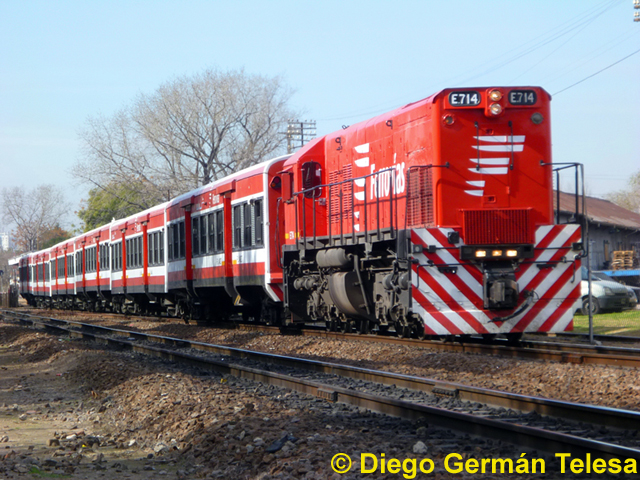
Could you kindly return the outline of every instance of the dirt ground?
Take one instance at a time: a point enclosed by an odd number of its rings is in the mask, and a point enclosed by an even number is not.
[[[135,480],[166,478],[177,479],[308,479],[405,478],[400,474],[337,474],[331,468],[330,459],[337,453],[348,453],[356,466],[365,452],[389,458],[431,457],[439,467],[428,477],[438,479],[466,477],[448,474],[441,466],[446,453],[461,452],[467,459],[469,455],[518,458],[520,449],[495,441],[471,437],[417,422],[410,422],[248,381],[201,371],[189,371],[176,365],[131,353],[106,350],[80,340],[61,339],[18,326],[0,323],[0,480],[49,478]],[[476,474],[473,478],[492,478]]]

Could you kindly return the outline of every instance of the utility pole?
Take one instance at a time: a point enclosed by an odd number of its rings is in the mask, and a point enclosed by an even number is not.
[[[634,15],[634,22],[640,22],[640,11],[636,11]],[[639,10],[640,10],[640,0],[634,0],[633,5],[634,5],[634,9]]]
[[[287,130],[285,134],[287,138],[288,152],[290,154],[302,147],[316,136],[316,120],[306,120],[302,121],[296,120],[289,120]]]

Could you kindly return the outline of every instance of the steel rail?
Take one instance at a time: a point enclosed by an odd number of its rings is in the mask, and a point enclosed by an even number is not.
[[[564,363],[587,364],[640,368],[640,349],[625,347],[594,345],[578,345],[570,343],[565,343],[542,341],[523,341],[518,346],[496,343],[488,344],[472,337],[462,342],[455,342],[436,340],[422,340],[402,338],[386,335],[366,335],[351,333],[332,332],[321,329],[309,329],[305,328],[294,332],[304,336],[318,336],[328,338],[345,340],[366,341],[425,348],[450,352],[484,354],[527,359],[539,359]],[[281,331],[279,327],[254,324],[238,323],[239,328],[260,331]],[[11,310],[0,310],[17,315],[31,315]],[[47,316],[52,321],[62,321]]]
[[[640,368],[640,349],[621,347],[566,344],[564,343],[523,341],[519,346],[499,344],[490,344],[471,341],[466,341],[462,343],[430,340],[421,340],[382,335],[367,335],[303,329],[299,333],[304,336],[317,336],[335,339],[377,342],[416,347],[422,347],[435,350],[464,353],[487,354],[517,358],[532,359],[538,359],[568,363],[620,366],[636,368]],[[277,330],[277,327],[241,324],[241,328],[261,331]]]
[[[640,412],[561,401],[493,390],[426,378],[324,362],[253,351],[174,338],[71,321],[24,315],[18,315],[18,319],[23,322],[42,325],[46,328],[62,329],[74,336],[81,336],[99,337],[87,332],[92,330],[120,336],[130,340],[142,340],[165,344],[177,348],[190,348],[233,358],[248,359],[345,377],[418,390],[434,394],[456,397],[463,401],[478,402],[493,406],[508,408],[525,412],[536,412],[541,415],[590,423],[600,424],[619,429],[640,429]],[[81,327],[85,332],[65,329],[61,325]],[[131,346],[135,346],[133,342],[128,342]]]

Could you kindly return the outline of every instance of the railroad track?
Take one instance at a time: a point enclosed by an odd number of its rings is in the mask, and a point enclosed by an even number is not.
[[[385,343],[408,346],[425,347],[435,350],[462,353],[469,353],[504,356],[515,358],[544,360],[566,363],[607,365],[636,368],[640,368],[640,348],[622,347],[607,345],[594,345],[544,340],[524,340],[516,345],[510,344],[505,340],[496,339],[491,344],[481,338],[467,337],[460,341],[422,340],[396,337],[391,334],[378,335],[372,334],[367,335],[327,331],[324,327],[308,327],[286,331],[287,333],[308,336],[315,336],[336,339]],[[217,326],[237,328],[251,331],[274,332],[283,331],[279,327],[237,322],[228,322]],[[613,342],[633,343],[636,339],[632,337],[614,337]],[[119,314],[110,314],[92,314],[118,319],[126,318]],[[573,334],[563,335],[555,337],[575,340],[579,335]],[[598,336],[600,341],[608,340],[608,336]],[[26,315],[14,310],[5,310],[20,315]],[[133,319],[141,319],[145,317],[129,317]],[[151,319],[157,320],[156,316]]]
[[[640,427],[640,413],[610,408],[577,404],[508,393],[411,376],[245,350],[141,333],[70,321],[1,311],[3,320],[18,322],[76,338],[87,339],[174,361],[184,362],[198,367],[278,386],[317,396],[331,402],[343,402],[386,414],[409,419],[423,418],[432,424],[544,451],[584,455],[588,453],[597,458],[633,458],[640,461],[640,441],[635,434]]]
[[[319,329],[304,329],[299,331],[300,335],[317,336],[328,338],[378,342],[409,346],[424,347],[436,350],[463,353],[487,354],[527,359],[538,359],[568,363],[605,365],[640,368],[640,349],[600,345],[584,345],[546,341],[525,340],[516,345],[510,345],[506,341],[494,340],[493,344],[472,337],[460,342],[454,341],[426,340],[409,339],[386,335],[366,335],[347,333],[331,332]],[[279,328],[259,325],[240,324],[240,328],[261,331],[277,331]]]

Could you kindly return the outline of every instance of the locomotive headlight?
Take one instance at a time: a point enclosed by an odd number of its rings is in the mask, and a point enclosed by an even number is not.
[[[492,256],[495,257],[501,257],[503,253],[503,251],[501,250],[493,250],[492,252]]]
[[[487,256],[487,251],[485,250],[476,250],[475,253],[476,258],[483,258]]]
[[[450,114],[447,114],[443,116],[442,120],[444,124],[448,126],[452,125],[455,121],[455,120],[454,116]]]
[[[502,107],[501,105],[497,103],[494,103],[490,105],[489,110],[491,114],[496,116],[501,114],[502,112]]]
[[[488,95],[490,100],[494,102],[497,102],[502,99],[502,93],[498,90],[492,90]]]
[[[517,257],[518,253],[518,251],[516,250],[507,250],[506,253],[507,257]]]

